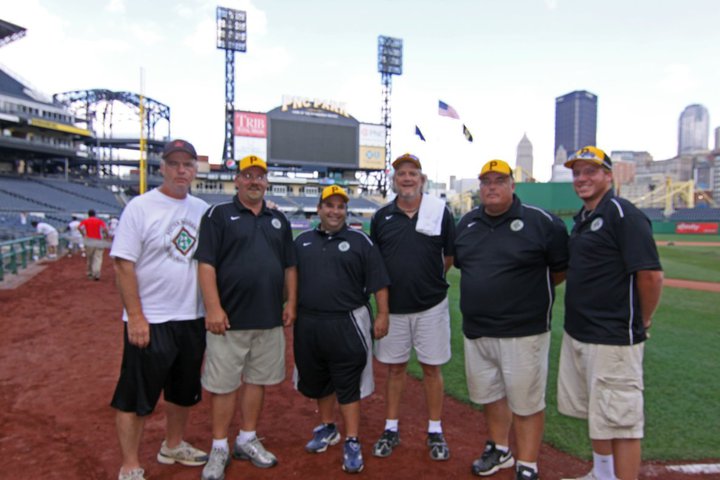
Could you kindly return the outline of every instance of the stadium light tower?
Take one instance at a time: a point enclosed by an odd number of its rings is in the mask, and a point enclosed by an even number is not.
[[[225,135],[223,151],[223,164],[226,169],[233,170],[237,168],[237,164],[234,158],[234,145],[233,141],[234,129],[235,68],[234,59],[235,52],[246,52],[246,12],[218,6],[216,10],[217,48],[225,51]]]
[[[384,198],[388,190],[388,176],[391,166],[391,108],[390,101],[392,82],[392,75],[402,75],[402,51],[403,43],[402,39],[384,36],[378,36],[378,70],[381,74],[382,90],[382,106],[381,111],[383,124],[385,128],[385,168],[380,180],[380,188]]]

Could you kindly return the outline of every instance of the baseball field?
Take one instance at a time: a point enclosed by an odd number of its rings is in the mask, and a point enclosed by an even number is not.
[[[0,478],[67,478],[116,479],[119,459],[112,409],[108,405],[119,369],[122,329],[119,298],[112,277],[112,266],[106,257],[102,281],[93,283],[84,277],[83,259],[71,258],[49,263],[36,275],[17,288],[0,290],[2,329],[0,347],[0,451],[4,460]],[[646,351],[646,433],[642,477],[664,479],[720,478],[720,473],[690,474],[670,469],[682,464],[720,462],[720,420],[718,366],[720,293],[666,287]],[[471,478],[469,465],[480,453],[487,432],[480,410],[467,402],[462,353],[461,317],[457,309],[459,273],[450,272],[454,359],[445,368],[447,399],[443,424],[453,453],[449,462],[431,462],[424,444],[425,408],[420,382],[409,380],[401,419],[402,445],[388,460],[371,457],[369,448],[383,428],[384,370],[376,364],[377,392],[363,403],[361,437],[367,465],[362,477],[384,479]],[[279,466],[263,471],[245,462],[233,462],[227,471],[227,478],[347,478],[341,470],[341,448],[333,447],[323,454],[311,455],[302,450],[317,419],[314,403],[296,393],[288,380],[269,389],[259,431],[267,447],[279,456]],[[555,386],[562,313],[563,287],[559,289],[554,315],[546,433],[540,464],[543,479],[551,480],[584,474],[591,466],[587,460],[590,449],[584,422],[558,416],[555,406]],[[720,247],[688,247],[677,244],[660,248],[667,277],[720,283]],[[156,464],[155,455],[163,437],[163,415],[152,415],[148,421],[140,455],[150,479],[199,479],[200,469]],[[192,413],[186,439],[206,449],[210,441],[208,397]],[[501,480],[513,478],[508,470],[491,477]],[[291,353],[288,349],[288,373],[292,366]],[[239,413],[232,429],[237,428]]]

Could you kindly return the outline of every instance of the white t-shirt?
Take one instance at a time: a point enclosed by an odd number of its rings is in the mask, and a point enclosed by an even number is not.
[[[206,202],[190,195],[180,201],[162,193],[156,188],[149,192],[131,200],[122,213],[111,250],[110,255],[134,262],[140,297],[144,314],[149,323],[162,323],[173,320],[189,320],[204,317],[204,309],[197,278],[197,262],[192,258],[197,246],[199,229],[201,218],[209,206]],[[127,321],[127,311],[123,310],[123,320]]]
[[[56,229],[49,224],[44,222],[39,222],[36,227],[36,231],[41,234],[45,235],[56,234],[58,233]]]
[[[82,240],[82,234],[79,229],[80,221],[78,220],[73,220],[68,223],[69,235],[73,240]]]

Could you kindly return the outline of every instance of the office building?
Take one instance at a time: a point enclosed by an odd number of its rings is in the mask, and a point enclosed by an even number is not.
[[[709,117],[708,110],[703,106],[698,104],[694,104],[686,107],[680,115],[678,127],[678,155],[682,155],[703,152],[708,150],[709,128]]]
[[[564,148],[568,155],[587,145],[596,145],[597,115],[597,109],[598,97],[590,92],[582,90],[572,92],[556,98],[555,123],[555,142],[553,156],[557,159],[557,153],[560,147]]]

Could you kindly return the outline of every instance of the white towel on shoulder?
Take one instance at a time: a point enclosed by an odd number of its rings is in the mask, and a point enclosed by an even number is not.
[[[446,203],[441,199],[428,194],[424,194],[419,208],[417,224],[416,225],[416,231],[429,236],[437,236],[441,234],[442,224]]]

